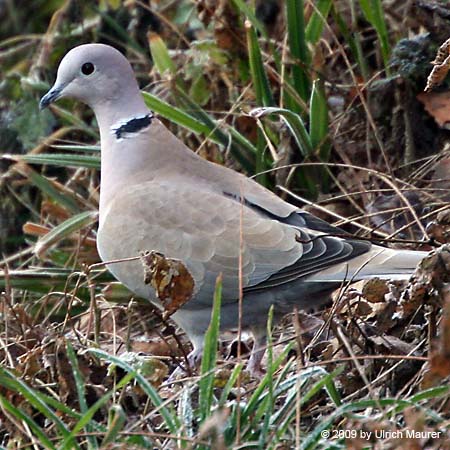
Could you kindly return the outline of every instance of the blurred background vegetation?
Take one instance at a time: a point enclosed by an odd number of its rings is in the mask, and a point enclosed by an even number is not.
[[[407,240],[411,249],[420,247],[415,241],[446,243],[448,239],[448,130],[450,110],[446,83],[434,93],[422,93],[437,49],[450,35],[450,7],[446,1],[332,0],[160,0],[149,1],[5,0],[0,2],[0,245],[3,324],[4,358],[7,368],[0,375],[2,407],[5,421],[0,432],[5,444],[27,446],[36,438],[46,449],[63,442],[62,448],[107,446],[116,441],[151,448],[175,448],[170,434],[186,437],[175,445],[185,448],[201,447],[202,438],[216,449],[251,441],[254,448],[292,448],[299,443],[298,432],[307,433],[303,448],[345,448],[346,440],[321,440],[320,431],[346,417],[344,428],[360,422],[346,414],[356,408],[355,403],[344,403],[333,380],[342,378],[329,367],[287,377],[292,363],[274,379],[274,372],[291,348],[268,362],[268,378],[242,394],[243,409],[227,404],[240,374],[240,365],[222,379],[221,396],[216,397],[210,373],[216,361],[205,364],[199,401],[192,390],[157,394],[144,378],[136,380],[143,391],[135,392],[131,380],[122,377],[138,364],[135,359],[118,361],[106,353],[77,357],[68,339],[80,351],[92,345],[117,353],[110,336],[119,335],[124,349],[137,349],[138,336],[163,337],[168,356],[180,342],[169,341],[174,333],[167,325],[155,333],[155,315],[141,302],[141,317],[133,316],[131,295],[100,267],[86,268],[99,260],[95,247],[96,212],[98,205],[99,136],[92,110],[66,99],[42,113],[38,109],[39,98],[52,86],[59,61],[70,48],[83,43],[100,42],[115,46],[127,56],[135,71],[147,103],[190,148],[208,159],[244,172],[290,201],[358,235],[381,240]],[[429,400],[427,413],[438,425],[445,419],[435,411],[435,399],[447,393],[444,389],[417,395],[420,364],[393,390],[402,388],[414,377],[409,406]],[[387,405],[394,405],[391,414],[401,415],[406,406],[363,392],[360,397],[384,419]],[[109,376],[104,393],[91,378],[107,377],[101,359],[124,371]],[[126,385],[127,405],[115,400],[109,417],[102,409]],[[134,403],[146,394],[162,414],[158,415]],[[160,385],[168,368],[156,365],[156,383]],[[162,407],[163,398],[175,395],[173,409]],[[327,394],[318,401],[307,403],[325,385]],[[229,419],[219,418],[225,404],[233,410]],[[307,408],[306,421],[300,424],[300,405]],[[160,342],[146,353],[162,354]],[[139,438],[130,438],[134,428],[143,431]],[[295,396],[300,387],[306,387],[301,401]],[[145,426],[138,420],[148,414],[152,417]],[[414,419],[402,416],[401,426]],[[178,423],[177,415],[192,418]],[[62,370],[69,361],[73,371]],[[241,413],[247,422],[240,428]],[[122,433],[126,423],[131,434]],[[387,368],[377,367],[376,375]],[[356,384],[347,393],[357,392]]]
[[[430,9],[430,2],[410,2],[404,5],[371,0],[357,1],[206,1],[128,2],[2,2],[1,54],[2,64],[0,135],[3,152],[21,160],[22,177],[17,178],[17,166],[2,159],[2,223],[0,238],[3,253],[10,253],[25,243],[20,227],[28,219],[42,221],[51,228],[69,215],[96,205],[95,177],[89,169],[98,167],[98,133],[91,110],[67,100],[40,114],[37,101],[53,82],[58,62],[71,47],[88,42],[101,42],[116,46],[132,61],[149,106],[166,119],[167,125],[202,156],[257,176],[258,181],[286,196],[284,187],[308,201],[319,201],[340,216],[350,217],[387,232],[413,236],[415,230],[424,231],[422,226],[399,212],[404,208],[422,212],[424,202],[411,187],[403,199],[394,194],[376,172],[404,178],[402,182],[415,186],[435,170],[433,156],[441,151],[447,134],[424,109],[417,96],[423,89],[436,48],[445,38],[448,26],[443,27],[445,7]],[[85,182],[72,187],[68,177],[81,177]],[[420,32],[425,24],[430,30],[405,40],[408,34]],[[383,203],[388,203],[395,214],[383,213]],[[332,163],[358,166],[375,172],[336,165]],[[425,158],[429,158],[428,170],[419,169]],[[77,167],[77,171],[63,171],[62,167]],[[396,228],[389,227],[390,220],[397,221]],[[56,213],[56,205],[65,210]]]

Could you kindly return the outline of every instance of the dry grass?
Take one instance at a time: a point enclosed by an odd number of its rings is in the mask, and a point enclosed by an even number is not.
[[[103,269],[95,248],[96,211],[98,207],[98,132],[91,111],[67,100],[42,115],[37,112],[38,99],[53,79],[58,60],[71,46],[90,41],[108,42],[122,49],[132,62],[149,103],[180,138],[206,158],[245,172],[289,200],[361,237],[398,247],[431,250],[449,242],[447,134],[422,107],[416,95],[423,90],[435,46],[440,45],[436,22],[424,8],[384,1],[385,25],[363,12],[364,2],[334,2],[323,23],[314,2],[305,1],[305,21],[319,20],[322,29],[316,40],[310,31],[304,56],[286,36],[286,29],[296,25],[285,18],[284,2],[257,2],[257,18],[238,1],[159,2],[150,9],[142,2],[129,2],[118,7],[67,1],[60,7],[36,0],[22,9],[7,1],[7,18],[0,31],[1,47],[0,138],[4,155],[0,162],[1,321],[0,326],[0,443],[8,448],[234,448],[444,448],[448,446],[449,416],[450,301],[448,291],[449,247],[442,247],[416,271],[409,283],[371,282],[345,285],[335,294],[332,306],[314,314],[298,313],[276,328],[268,342],[267,375],[261,380],[250,379],[242,369],[250,342],[228,346],[234,336],[229,333],[215,358],[196,373],[171,384],[165,378],[179,366],[185,367],[189,345],[184,336],[146,302],[135,298]],[[281,108],[297,114],[307,136],[292,130],[292,119]],[[432,34],[398,44],[399,39],[417,32],[424,25]],[[434,437],[411,438],[405,430],[436,432]],[[248,114],[256,107],[276,107],[275,113]],[[391,53],[394,66],[386,65],[386,50]],[[380,39],[391,46],[380,51]]]

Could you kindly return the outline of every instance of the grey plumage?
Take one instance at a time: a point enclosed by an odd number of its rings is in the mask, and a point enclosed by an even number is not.
[[[150,113],[143,101],[130,65],[116,49],[100,44],[78,46],[66,55],[60,65],[55,85],[41,101],[43,107],[60,97],[70,96],[85,102],[93,108],[100,128],[102,157],[100,207],[100,219],[97,245],[102,261],[108,261],[135,256],[144,250],[157,251],[169,258],[181,259],[195,280],[194,297],[172,316],[193,342],[195,357],[201,353],[203,337],[209,323],[215,282],[220,273],[223,278],[223,292],[221,324],[223,329],[237,327],[239,283],[239,261],[242,261],[243,309],[243,326],[256,334],[256,347],[261,345],[268,310],[273,303],[277,314],[288,312],[295,304],[300,308],[318,307],[330,292],[345,279],[355,278],[404,276],[410,274],[424,253],[386,249],[349,236],[341,237],[343,232],[286,202],[255,182],[236,172],[203,159],[188,149]],[[155,294],[150,286],[144,283],[143,269],[139,261],[108,265],[111,272],[122,282],[139,295],[155,301]],[[252,369],[258,369],[262,352],[255,352],[251,360]],[[83,75],[82,66],[90,62],[95,68],[92,74]]]

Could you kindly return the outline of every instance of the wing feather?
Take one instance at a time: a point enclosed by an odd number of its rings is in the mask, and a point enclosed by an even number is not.
[[[333,228],[300,213],[296,217],[294,212],[286,217],[277,217],[271,212],[238,199],[204,186],[191,183],[181,183],[165,178],[126,189],[111,202],[102,220],[98,235],[98,247],[103,260],[108,260],[136,256],[143,251],[156,250],[170,258],[181,259],[195,280],[195,298],[184,307],[195,309],[211,303],[217,276],[222,273],[224,303],[236,301],[239,295],[239,264],[242,263],[242,281],[244,293],[273,288],[293,281],[367,251],[367,247],[354,240],[322,235]],[[151,289],[144,284],[143,270],[139,262],[117,264],[110,268],[117,278],[140,295],[145,295]],[[120,240],[120,244],[111,245],[111,239]],[[129,211],[129,217],[124,216],[124,211]],[[308,228],[308,223],[312,224],[313,228]]]

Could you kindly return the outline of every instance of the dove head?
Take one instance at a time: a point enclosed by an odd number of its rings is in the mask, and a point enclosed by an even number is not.
[[[102,44],[86,44],[74,48],[65,55],[59,66],[55,83],[45,96],[40,100],[40,108],[43,109],[59,98],[68,97],[73,98],[89,105],[94,111],[98,119],[102,119],[102,115],[114,114],[112,115],[124,115],[128,112],[138,113],[146,110],[134,73],[127,59],[117,50],[110,46]]]

